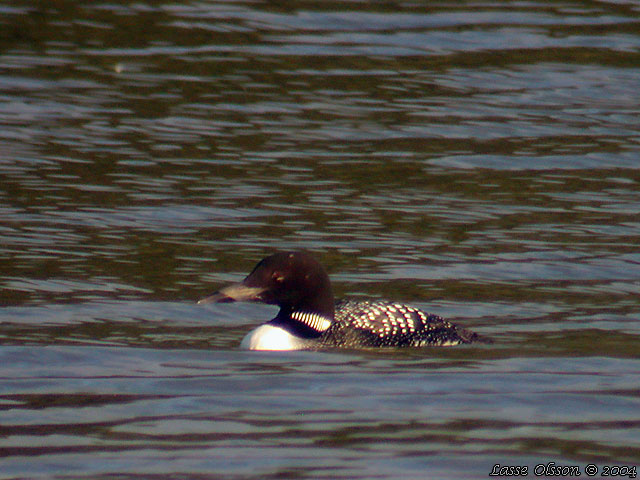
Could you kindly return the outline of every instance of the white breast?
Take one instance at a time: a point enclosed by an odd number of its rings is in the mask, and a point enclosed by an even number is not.
[[[295,336],[283,329],[272,325],[264,324],[248,333],[241,342],[240,348],[252,350],[299,350],[309,347],[309,341]]]

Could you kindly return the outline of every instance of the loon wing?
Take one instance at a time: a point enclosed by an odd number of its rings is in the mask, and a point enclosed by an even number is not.
[[[346,299],[336,303],[336,321],[330,330],[335,338],[342,338],[342,342],[354,347],[363,345],[374,346],[411,346],[415,347],[432,346],[447,346],[476,341],[478,336],[471,332],[456,326],[436,315],[426,313],[414,307],[399,303],[387,301],[363,301]]]

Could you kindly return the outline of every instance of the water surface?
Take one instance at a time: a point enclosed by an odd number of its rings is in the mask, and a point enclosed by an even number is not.
[[[532,479],[537,465],[588,466],[640,464],[640,147],[640,18],[636,2],[420,3],[294,2],[284,6],[248,2],[52,3],[17,1],[0,9],[0,478],[112,479],[299,478],[488,478],[494,464],[527,466]],[[493,338],[493,345],[409,351],[244,352],[237,349],[243,334],[276,311],[265,305],[195,305],[195,301],[225,283],[242,278],[261,257],[282,248],[309,248],[328,269],[337,295],[403,300]]]

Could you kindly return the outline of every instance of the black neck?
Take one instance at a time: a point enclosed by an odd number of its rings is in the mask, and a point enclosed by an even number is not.
[[[279,327],[296,336],[310,339],[317,338],[322,335],[323,332],[310,327],[306,324],[291,317],[291,311],[282,307],[281,310],[275,318],[268,322],[268,324]]]

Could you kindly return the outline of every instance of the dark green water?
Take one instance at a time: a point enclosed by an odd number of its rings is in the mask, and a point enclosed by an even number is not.
[[[401,478],[488,478],[495,464],[527,467],[530,479],[548,476],[537,465],[578,466],[584,479],[589,463],[598,467],[597,479],[607,466],[637,467],[640,459],[640,6],[635,2],[498,2],[490,3],[228,2],[14,2],[0,6],[0,479],[18,479]],[[195,305],[196,300],[224,283],[241,279],[261,257],[283,248],[311,250],[329,270],[337,296],[401,299],[493,338],[494,345],[408,351],[254,353],[237,349],[243,334],[275,312],[264,305]]]

